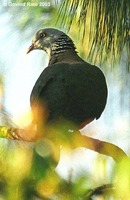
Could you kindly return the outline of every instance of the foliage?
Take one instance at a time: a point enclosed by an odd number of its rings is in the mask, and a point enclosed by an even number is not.
[[[2,148],[0,154],[0,161],[1,165],[0,172],[0,189],[1,199],[5,199],[9,200],[13,198],[13,200],[34,200],[38,199],[59,200],[73,200],[71,199],[80,200],[89,200],[98,199],[99,195],[103,199],[107,200],[112,199],[117,200],[122,199],[128,200],[130,197],[130,160],[126,157],[122,158],[113,168],[111,173],[107,175],[106,168],[109,163],[107,159],[97,155],[97,162],[95,162],[95,168],[97,172],[100,168],[104,169],[99,180],[94,180],[94,174],[86,174],[85,172],[81,172],[76,178],[73,178],[73,171],[70,171],[69,174],[68,179],[66,180],[56,173],[55,168],[59,162],[60,146],[61,145],[69,150],[73,149],[75,143],[79,142],[79,136],[77,139],[70,134],[66,135],[64,129],[56,129],[52,128],[48,130],[49,135],[45,133],[46,137],[42,137],[35,142],[31,142],[21,141],[21,139],[10,137],[10,139],[19,139],[15,140],[4,139],[3,141],[5,145],[0,144]],[[6,135],[10,135],[13,133],[8,130]],[[34,134],[29,132],[28,134]],[[45,128],[44,132],[47,130]],[[4,129],[7,127],[3,127]],[[96,176],[98,177],[98,173]]]

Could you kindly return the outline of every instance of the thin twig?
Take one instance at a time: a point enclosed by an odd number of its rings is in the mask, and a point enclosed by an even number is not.
[[[115,189],[115,186],[112,184],[107,184],[100,186],[93,189],[89,191],[89,192],[85,198],[85,199],[90,200],[92,196],[97,195],[101,195],[111,193],[113,193]]]

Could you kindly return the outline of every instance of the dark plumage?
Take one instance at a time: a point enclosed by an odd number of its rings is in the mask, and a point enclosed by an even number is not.
[[[98,119],[101,115],[105,107],[107,98],[107,87],[106,83],[105,78],[101,70],[97,67],[86,62],[80,58],[77,54],[76,49],[71,39],[64,33],[58,30],[49,28],[47,29],[42,29],[37,32],[33,39],[32,44],[28,49],[27,53],[35,49],[40,49],[46,51],[49,56],[49,62],[48,66],[43,71],[36,82],[32,91],[30,100],[32,109],[34,114],[34,120],[36,124],[44,122],[45,123],[54,123],[62,119],[69,121],[75,124],[79,129],[83,127],[88,123],[94,119]]]

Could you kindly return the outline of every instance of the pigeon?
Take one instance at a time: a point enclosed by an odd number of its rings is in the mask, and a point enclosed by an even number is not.
[[[108,92],[105,76],[99,67],[90,64],[83,60],[78,54],[75,46],[72,40],[68,35],[61,31],[57,29],[51,28],[45,28],[37,31],[33,38],[31,46],[27,49],[27,54],[33,50],[41,50],[45,51],[48,55],[49,59],[48,65],[42,72],[36,82],[32,90],[30,98],[30,103],[33,115],[33,121],[37,126],[48,125],[54,125],[55,123],[59,123],[63,121],[68,122],[68,124],[72,124],[75,125],[69,128],[72,129],[75,127],[79,130],[83,128],[95,119],[99,119],[106,105],[107,100]]]

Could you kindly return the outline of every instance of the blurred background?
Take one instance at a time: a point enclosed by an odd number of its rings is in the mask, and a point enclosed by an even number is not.
[[[100,67],[104,73],[107,81],[109,94],[106,108],[99,120],[93,122],[82,130],[82,134],[83,134],[114,143],[124,150],[130,156],[130,142],[129,138],[130,132],[130,74],[127,38],[123,39],[124,44],[120,43],[121,37],[124,33],[120,33],[120,37],[114,30],[112,36],[107,37],[107,33],[116,25],[114,21],[111,28],[104,29],[104,35],[98,35],[98,41],[94,40],[94,34],[102,28],[101,23],[105,23],[105,18],[100,20],[98,28],[94,17],[96,5],[91,1],[87,1],[89,5],[87,14],[85,16],[83,8],[86,6],[85,1],[79,1],[78,8],[75,7],[73,1],[65,1],[61,0],[57,1],[51,0],[46,0],[40,4],[38,0],[32,1],[6,1],[2,0],[0,4],[0,96],[1,114],[0,112],[1,125],[15,124],[16,126],[24,127],[30,123],[30,94],[34,84],[41,72],[48,65],[48,57],[44,51],[36,51],[32,52],[28,55],[26,55],[26,49],[30,46],[32,38],[37,31],[41,28],[52,27],[60,29],[68,34],[73,40],[81,57],[85,60]],[[109,182],[111,178],[110,174],[112,170],[111,166],[115,165],[113,160],[89,150],[83,148],[79,148],[70,152],[61,149],[61,158],[56,170],[64,179],[69,179],[71,172],[74,178],[75,177],[82,173],[91,174],[95,182],[103,179],[103,184],[106,180]],[[115,1],[114,7],[111,0],[111,7],[100,4],[98,5],[101,9],[103,15],[105,9],[113,9],[112,14],[113,14],[117,8],[120,11],[118,17],[116,30],[118,31],[119,22],[127,6],[127,1],[124,1],[115,8],[118,3]],[[8,141],[5,139],[1,139],[0,145],[2,150],[4,145],[8,147]],[[103,48],[104,40],[109,45],[105,47],[107,52]],[[126,14],[126,23],[128,23],[128,11]],[[94,172],[96,167],[99,173],[98,174]],[[78,14],[74,17],[74,10]],[[14,142],[11,142],[11,146],[14,146]],[[102,49],[100,49],[99,44],[101,44]],[[123,28],[123,22],[126,25],[122,20],[122,30]],[[99,168],[98,169],[97,163],[99,164]],[[93,29],[97,27],[98,30]],[[99,13],[96,14],[100,17]],[[120,45],[118,44],[118,38]]]

